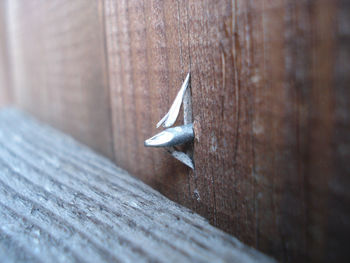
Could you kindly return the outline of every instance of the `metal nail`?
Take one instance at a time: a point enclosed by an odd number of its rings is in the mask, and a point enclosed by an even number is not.
[[[146,140],[145,139],[144,145],[147,147],[170,147],[186,143],[194,140],[193,124],[191,123],[186,125],[169,128],[165,130]]]
[[[168,112],[157,124],[157,129],[161,125],[166,128],[171,127],[175,122],[178,116],[183,99],[186,91],[189,85],[190,75],[190,73],[188,73],[176,97]]]
[[[194,164],[192,160],[186,153],[174,150],[174,149],[172,146],[171,148],[167,148],[169,149],[169,153],[175,158],[192,169],[194,170]]]

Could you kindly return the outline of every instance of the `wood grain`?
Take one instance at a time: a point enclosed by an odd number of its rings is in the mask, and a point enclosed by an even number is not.
[[[244,245],[234,238],[210,225],[206,220],[187,209],[176,204],[140,181],[72,139],[14,110],[2,110],[0,114],[0,250],[0,258],[6,254],[5,262],[140,262],[275,262],[275,261]]]
[[[350,155],[350,81],[348,72],[350,68],[350,6],[347,0],[294,1],[290,0],[236,1],[222,0],[152,0],[50,1],[37,1],[10,1],[8,32],[16,103],[21,107],[69,133],[111,158],[120,166],[135,175],[173,200],[194,210],[209,220],[214,225],[236,236],[241,240],[285,262],[347,262],[350,257],[347,247],[347,238],[350,233],[349,159]],[[196,130],[194,149],[195,172],[191,171],[160,149],[143,148],[143,141],[157,132],[155,125],[168,109],[188,71],[191,75],[192,104]]]
[[[181,70],[180,43],[177,29],[178,25],[174,23],[177,17],[177,6],[165,1],[111,1],[105,1],[106,32],[111,95],[111,101],[114,137],[114,149],[123,149],[116,152],[115,157],[116,163],[121,166],[180,203],[190,205],[191,199],[188,187],[187,168],[180,164],[163,150],[146,148],[143,145],[143,141],[159,131],[155,127],[157,123],[168,110],[172,101],[175,97],[189,68]],[[166,15],[163,10],[168,10]]]
[[[8,43],[7,38],[7,20],[6,7],[7,1],[0,1],[0,107],[4,106],[10,103],[11,95],[10,97],[11,92],[10,75],[10,67]]]
[[[101,2],[80,0],[76,1],[63,0],[47,1],[38,0],[32,1],[8,1],[9,25],[9,34],[13,67],[13,79],[14,99],[17,105],[55,126],[69,133],[95,149],[113,159],[110,119],[108,79],[107,75],[104,44],[104,30]]]
[[[341,186],[349,186],[346,157],[350,148],[347,144],[349,130],[348,91],[344,87],[350,83],[345,75],[349,50],[345,48],[348,42],[350,24],[345,14],[349,7],[345,0],[338,3],[329,0],[317,1],[212,1],[208,0],[176,1],[125,1],[107,0],[105,5],[107,42],[115,148],[125,149],[116,154],[116,162],[171,198],[193,209],[211,221],[215,225],[285,262],[306,261],[346,261],[347,253],[344,233],[349,234],[349,198]],[[161,151],[142,148],[142,141],[156,132],[154,125],[168,109],[185,75],[190,69],[191,75],[193,113],[197,132],[194,148],[195,172],[178,170],[181,166]]]

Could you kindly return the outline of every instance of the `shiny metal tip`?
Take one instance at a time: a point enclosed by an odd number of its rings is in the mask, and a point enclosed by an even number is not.
[[[186,143],[191,141],[194,139],[193,124],[189,124],[187,125],[179,126],[171,128],[169,128],[161,132],[146,140],[145,139],[144,145],[147,147],[170,147]]]

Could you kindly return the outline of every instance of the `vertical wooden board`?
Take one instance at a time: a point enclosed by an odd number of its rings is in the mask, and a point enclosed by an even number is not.
[[[332,105],[333,113],[332,122],[334,126],[332,131],[333,135],[330,139],[330,143],[333,150],[331,153],[333,171],[327,183],[329,190],[329,197],[327,201],[327,206],[328,210],[325,215],[326,242],[324,242],[324,247],[325,251],[331,251],[324,256],[328,262],[346,262],[350,257],[347,242],[350,231],[350,195],[348,190],[350,185],[350,112],[350,93],[349,89],[350,83],[350,47],[350,4],[347,0],[338,1],[338,5],[335,11],[335,16],[337,23],[336,29],[330,28],[332,36],[336,39],[333,45],[333,67],[331,70],[333,73],[333,79],[332,83],[333,87],[330,91],[334,100]],[[327,6],[319,13],[322,15],[327,12]],[[329,44],[329,40],[325,42]],[[320,23],[323,20],[319,19]]]
[[[8,55],[7,29],[7,22],[6,5],[6,1],[0,1],[0,107],[7,105],[10,101],[10,91],[11,93],[10,84],[10,70],[9,63],[10,63]]]
[[[346,243],[349,232],[349,196],[346,190],[349,186],[349,81],[348,77],[349,39],[349,4],[345,1],[298,1],[212,1],[208,0],[174,1],[127,1],[107,0],[103,2],[69,1],[9,1],[9,36],[16,103],[73,135],[111,158],[114,146],[116,162],[175,200],[195,210],[207,218],[215,225],[235,235],[245,242],[284,261],[343,261],[347,255]],[[196,138],[194,150],[195,172],[190,171],[160,149],[145,149],[142,141],[157,132],[154,126],[168,109],[189,69],[192,74],[193,111],[196,129]],[[104,25],[106,34],[112,117],[110,124],[109,111],[107,68],[104,50]]]
[[[349,198],[344,189],[349,186],[347,158],[349,152],[348,137],[349,97],[346,59],[349,55],[347,46],[349,23],[345,15],[349,8],[345,1],[338,3],[328,0],[314,2],[306,1],[227,1],[196,0],[186,1],[126,1],[106,0],[105,6],[108,56],[112,101],[115,149],[123,149],[116,157],[117,163],[152,185],[171,198],[195,210],[207,218],[215,225],[235,235],[242,240],[286,262],[303,261],[324,261],[331,259],[344,260],[347,252],[342,243],[349,230]],[[160,150],[142,148],[143,140],[158,131],[153,127],[168,108],[188,70],[191,70],[192,99],[196,133],[194,149],[195,172],[187,170]]]
[[[13,62],[14,96],[17,105],[55,126],[67,132],[98,151],[112,158],[113,154],[110,119],[108,80],[103,35],[104,37],[103,10],[102,1],[44,1],[40,0],[32,1],[11,1],[9,3],[9,34],[11,49],[11,57]]]
[[[179,36],[177,3],[170,1],[129,1],[105,0],[106,29],[111,95],[115,155],[116,163],[136,175],[174,200],[183,203],[191,201],[188,189],[188,168],[175,160],[162,149],[156,149],[144,148],[143,141],[161,130],[154,127],[167,111],[176,95],[188,70],[188,62],[186,68],[181,68],[181,44]],[[168,176],[170,170],[172,176]]]
[[[349,210],[344,206],[349,204],[349,197],[341,190],[331,186],[331,182],[341,185],[349,186],[344,158],[336,154],[336,147],[342,147],[342,153],[346,157],[349,147],[346,143],[349,127],[334,122],[341,117],[346,119],[348,114],[348,103],[337,104],[334,91],[347,99],[350,91],[342,89],[342,85],[348,85],[347,78],[338,74],[344,63],[335,61],[336,51],[341,51],[347,58],[347,52],[337,47],[347,41],[343,35],[336,40],[335,35],[340,22],[344,31],[350,24],[337,13],[342,9],[332,1],[311,2],[307,1],[266,1],[260,2],[238,1],[230,2],[194,1],[190,5],[190,18],[192,86],[194,119],[198,121],[200,129],[195,146],[195,157],[197,180],[196,187],[203,203],[198,209],[215,224],[234,234],[246,242],[285,261],[326,261],[329,257],[344,261],[348,253],[341,243],[344,238],[343,232],[349,234]],[[342,232],[328,205],[340,201],[335,210],[343,228]],[[335,169],[334,162],[342,164]]]
[[[260,1],[197,0],[183,1],[125,1],[112,0],[96,1],[7,1],[9,14],[7,46],[1,45],[0,65],[8,63],[4,49],[10,48],[15,99],[18,105],[71,134],[111,158],[115,149],[116,162],[159,190],[170,198],[195,210],[207,218],[215,225],[235,235],[243,241],[286,262],[303,261],[344,261],[348,255],[346,243],[350,231],[349,162],[350,107],[349,72],[350,7],[347,0],[295,1],[270,0]],[[188,71],[191,71],[193,109],[196,131],[194,150],[195,172],[191,171],[159,149],[143,148],[143,141],[158,131],[154,126],[168,109]],[[4,32],[5,24],[0,24],[0,33]],[[4,43],[4,34],[0,34],[0,43]],[[107,54],[105,50],[104,34],[106,38]]]

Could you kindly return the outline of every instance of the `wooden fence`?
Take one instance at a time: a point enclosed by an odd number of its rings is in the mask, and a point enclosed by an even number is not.
[[[197,0],[143,0],[74,0],[31,1],[5,0],[0,2],[0,104],[12,103],[85,143],[175,201],[192,209],[210,220],[212,224],[234,235],[244,242],[284,262],[312,261],[341,262],[348,254],[347,242],[350,231],[350,161],[350,14],[350,1],[268,0],[261,1]],[[193,117],[197,125],[194,153],[195,171],[188,169],[162,150],[145,148],[142,141],[159,131],[154,126],[166,112],[188,72],[191,72],[191,85]]]

